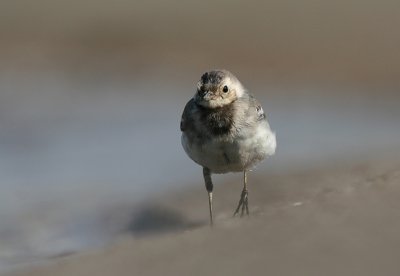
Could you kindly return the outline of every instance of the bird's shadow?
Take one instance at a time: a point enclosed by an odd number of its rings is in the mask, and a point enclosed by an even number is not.
[[[125,230],[130,233],[136,236],[143,236],[167,233],[179,231],[183,231],[192,229],[200,226],[206,223],[203,221],[196,221],[190,220],[186,218],[180,213],[171,209],[166,208],[161,206],[147,206],[142,208],[134,215],[132,219],[128,224]]]

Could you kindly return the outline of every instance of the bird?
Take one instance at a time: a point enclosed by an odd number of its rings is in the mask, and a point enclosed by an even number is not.
[[[240,212],[241,218],[245,213],[249,216],[247,172],[267,157],[275,154],[276,146],[276,135],[271,129],[261,104],[242,84],[232,73],[224,69],[209,70],[203,74],[198,82],[195,94],[187,103],[183,111],[180,124],[181,136],[181,143],[186,154],[196,163],[203,167],[203,175],[208,196],[210,225],[213,226],[213,189],[212,174],[222,174],[230,172],[243,172],[243,187],[238,205],[234,212],[234,217]]]

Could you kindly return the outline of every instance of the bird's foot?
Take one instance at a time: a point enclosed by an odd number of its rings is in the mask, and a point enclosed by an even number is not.
[[[240,216],[242,217],[246,211],[247,216],[248,214],[249,216],[248,201],[248,193],[247,189],[243,189],[242,191],[240,200],[238,205],[235,211],[233,216],[236,216],[239,212],[240,209],[241,211],[241,212]]]

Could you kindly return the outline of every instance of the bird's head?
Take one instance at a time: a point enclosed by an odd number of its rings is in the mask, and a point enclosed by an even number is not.
[[[197,85],[197,91],[194,98],[196,103],[206,108],[217,108],[225,106],[230,104],[240,97],[245,93],[245,89],[237,78],[233,74],[226,70],[213,70],[207,72],[203,74],[200,80]]]

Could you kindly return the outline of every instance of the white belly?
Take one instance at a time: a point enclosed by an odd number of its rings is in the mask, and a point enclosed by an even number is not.
[[[184,149],[191,159],[200,165],[208,168],[214,173],[220,173],[244,171],[244,170],[249,169],[267,157],[275,153],[276,145],[276,140],[275,133],[272,132],[267,125],[260,124],[252,136],[247,136],[240,134],[235,137],[227,136],[219,136],[200,143],[199,141],[189,141],[189,137],[184,133],[182,135],[182,144]]]

